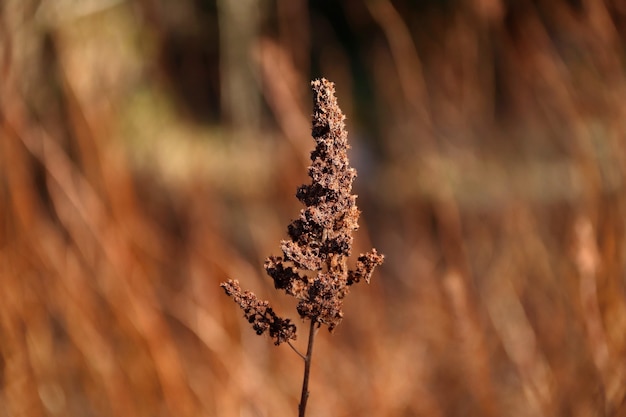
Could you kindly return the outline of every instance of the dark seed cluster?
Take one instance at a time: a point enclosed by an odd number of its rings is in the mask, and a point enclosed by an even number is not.
[[[358,229],[358,218],[360,213],[356,205],[356,196],[351,193],[356,171],[350,167],[347,152],[349,148],[343,114],[338,106],[335,95],[334,84],[323,78],[312,82],[314,106],[312,121],[312,135],[317,147],[311,152],[311,165],[307,171],[312,183],[298,188],[296,196],[305,206],[300,212],[300,216],[288,226],[288,239],[281,242],[282,256],[270,256],[265,263],[265,268],[269,276],[273,278],[275,287],[298,299],[297,311],[301,317],[319,324],[326,324],[331,332],[340,322],[343,316],[342,305],[350,285],[364,280],[368,283],[375,267],[383,263],[384,256],[373,249],[369,253],[358,256],[356,270],[348,270],[347,260],[351,253],[353,240],[353,232]],[[222,285],[229,295],[234,296],[257,331],[264,329],[269,326],[271,336],[271,323],[279,323],[278,318],[266,316],[269,307],[247,293],[233,291],[230,282]],[[274,333],[283,335],[283,339],[276,339],[277,344],[292,338],[291,323],[283,319],[282,324],[287,326],[282,332]],[[253,313],[262,305],[265,309],[263,314]]]
[[[230,280],[221,284],[227,295],[231,296],[237,304],[241,307],[248,322],[252,324],[256,334],[261,335],[268,331],[271,338],[275,339],[275,344],[278,345],[291,339],[296,340],[296,326],[290,322],[290,319],[283,319],[277,316],[269,305],[267,301],[259,300],[255,294],[249,291],[242,291],[237,280]]]

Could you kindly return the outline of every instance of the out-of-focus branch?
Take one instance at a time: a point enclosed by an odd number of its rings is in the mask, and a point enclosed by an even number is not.
[[[221,0],[217,1],[220,37],[220,56],[221,101],[223,115],[236,130],[252,131],[258,128],[260,124],[260,106],[261,102],[256,73],[251,56],[251,50],[258,36],[259,19],[262,14],[262,3],[254,0]]]

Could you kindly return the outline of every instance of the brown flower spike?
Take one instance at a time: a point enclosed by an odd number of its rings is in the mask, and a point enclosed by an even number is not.
[[[273,278],[275,287],[298,299],[297,311],[302,318],[311,320],[308,356],[301,355],[306,361],[303,397],[300,405],[303,416],[308,393],[306,389],[314,329],[324,323],[331,332],[340,322],[343,317],[342,304],[350,286],[363,280],[369,283],[374,268],[383,262],[384,256],[373,249],[369,253],[359,255],[355,270],[348,270],[347,261],[351,253],[354,231],[358,229],[358,218],[360,213],[356,205],[356,195],[351,194],[353,181],[357,172],[350,167],[347,152],[349,148],[343,114],[337,104],[334,84],[323,78],[312,82],[314,106],[312,121],[312,135],[317,147],[311,152],[311,165],[308,170],[312,184],[299,186],[296,196],[306,207],[300,211],[299,217],[288,226],[289,239],[281,242],[282,256],[270,256],[265,263],[266,272]],[[260,301],[251,292],[242,292],[236,280],[221,284],[228,295],[233,297],[244,311],[246,317],[259,335],[268,330],[276,345],[296,338],[295,327],[288,319],[282,319],[276,316],[266,301]]]
[[[275,314],[267,301],[262,301],[257,298],[255,294],[249,291],[242,291],[237,281],[228,280],[230,281],[221,284],[227,295],[232,296],[234,300],[244,311],[244,315],[253,326],[253,329],[260,335],[269,330],[270,337],[274,338],[276,346],[290,339],[295,339],[296,330],[296,326],[291,323],[289,319],[282,319]]]

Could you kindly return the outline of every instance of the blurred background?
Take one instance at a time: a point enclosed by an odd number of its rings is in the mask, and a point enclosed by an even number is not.
[[[323,76],[335,82],[339,104],[347,116],[361,220],[355,239],[355,255],[375,247],[387,257],[369,285],[357,285],[347,299],[345,320],[332,335],[324,331],[316,338],[308,416],[626,416],[626,299],[625,294],[626,148],[626,0],[216,0],[3,0],[0,11],[0,416],[296,416],[304,365],[293,351],[254,334],[238,308],[218,286],[222,280],[237,279],[301,327],[297,345],[304,351],[306,328],[296,316],[294,301],[276,291],[261,267],[266,256],[280,254],[279,242],[301,207],[295,196],[296,187],[309,181],[306,172],[310,150],[311,79]]]

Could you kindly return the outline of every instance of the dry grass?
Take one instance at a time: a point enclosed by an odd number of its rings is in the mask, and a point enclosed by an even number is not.
[[[306,44],[312,48],[316,67],[336,83],[354,149],[351,160],[359,172],[356,191],[363,214],[354,252],[364,252],[373,242],[388,257],[370,286],[357,290],[344,304],[346,319],[332,337],[317,338],[315,369],[311,377],[310,416],[626,416],[625,178],[626,140],[623,9],[619,2],[582,2],[579,9],[564,1],[517,2],[516,9],[497,1],[466,2],[450,9],[411,10],[410,2],[369,1],[344,7],[344,26],[324,8],[288,7],[280,1],[276,31],[260,31],[250,55],[258,67],[258,93],[265,101],[279,132],[265,125],[239,131],[198,119],[193,102],[201,100],[208,115],[219,102],[211,46],[208,57],[172,68],[172,51],[187,53],[197,47],[194,36],[211,26],[176,23],[193,21],[189,2],[173,13],[145,2],[111,3],[91,2],[93,9],[62,8],[62,2],[4,1],[0,17],[0,280],[0,416],[258,416],[295,415],[300,392],[300,359],[286,346],[276,347],[254,334],[219,288],[219,282],[236,277],[283,312],[295,305],[272,294],[272,284],[260,267],[284,234],[284,220],[295,217],[300,208],[292,193],[303,182],[309,146]],[[346,49],[344,27],[364,36]]]

